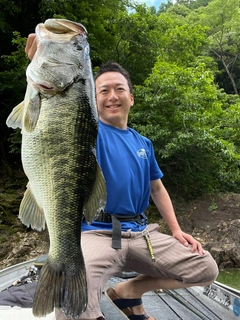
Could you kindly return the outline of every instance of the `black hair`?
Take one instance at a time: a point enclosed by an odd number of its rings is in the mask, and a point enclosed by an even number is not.
[[[98,70],[94,77],[95,82],[97,78],[101,75],[107,72],[118,72],[122,74],[126,79],[127,80],[130,92],[132,95],[133,89],[133,88],[129,73],[125,70],[122,66],[115,62],[108,62],[106,63],[101,65]]]

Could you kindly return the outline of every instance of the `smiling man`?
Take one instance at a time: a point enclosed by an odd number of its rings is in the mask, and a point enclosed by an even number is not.
[[[97,144],[97,158],[104,175],[107,186],[107,202],[104,211],[97,220],[90,225],[83,221],[82,228],[82,244],[86,265],[89,296],[87,311],[82,315],[80,319],[102,319],[99,303],[104,285],[110,277],[123,270],[134,270],[141,275],[129,281],[117,284],[115,289],[109,288],[106,294],[115,306],[124,312],[128,319],[136,320],[153,319],[151,316],[147,315],[143,307],[141,297],[145,292],[158,289],[171,289],[189,287],[195,285],[206,285],[214,281],[218,273],[217,265],[209,253],[203,250],[201,244],[190,235],[183,232],[178,224],[170,198],[161,180],[163,174],[159,168],[155,158],[153,146],[150,140],[127,126],[129,112],[134,103],[131,80],[128,73],[118,63],[108,63],[101,66],[95,77],[97,103],[99,116],[99,128]],[[158,224],[147,224],[147,219],[144,213],[149,203],[150,194],[159,211],[167,223],[174,236],[170,236],[160,233]],[[117,226],[116,217],[120,225],[120,234]]]

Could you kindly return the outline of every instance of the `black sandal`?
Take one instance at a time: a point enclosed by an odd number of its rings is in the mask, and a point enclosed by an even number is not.
[[[105,294],[113,305],[127,318],[125,319],[136,320],[142,320],[149,319],[149,317],[148,316],[144,314],[140,315],[135,315],[132,310],[131,307],[137,306],[142,304],[142,300],[141,298],[133,299],[122,299],[118,297],[114,289],[112,288],[108,288],[105,293]]]

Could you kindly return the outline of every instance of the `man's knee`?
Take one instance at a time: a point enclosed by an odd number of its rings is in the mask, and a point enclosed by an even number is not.
[[[190,277],[188,280],[189,282],[201,284],[202,283],[205,285],[209,284],[216,280],[217,277],[219,273],[219,270],[217,264],[208,251],[203,256],[199,257],[199,263],[193,268],[192,273],[190,270]]]

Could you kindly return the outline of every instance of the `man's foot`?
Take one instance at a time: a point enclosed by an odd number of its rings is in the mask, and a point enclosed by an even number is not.
[[[119,296],[113,288],[109,288],[105,293],[106,295],[113,304],[126,318],[126,319],[137,320],[146,320],[144,319],[152,320],[156,320],[156,319],[146,314],[143,308],[142,302],[142,298],[120,298]]]

